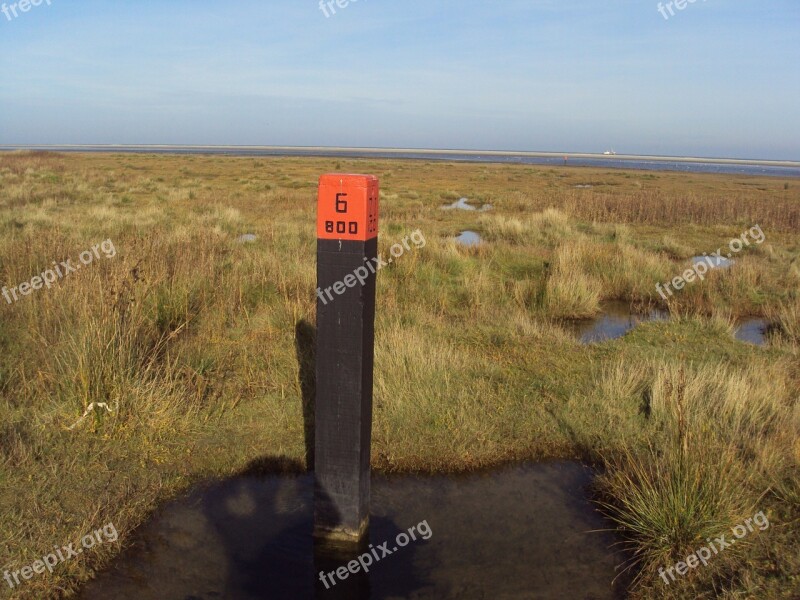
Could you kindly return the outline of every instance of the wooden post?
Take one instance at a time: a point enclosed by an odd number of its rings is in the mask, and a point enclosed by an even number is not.
[[[374,176],[329,174],[319,180],[317,230],[317,329],[315,427],[315,516],[314,537],[332,542],[356,543],[366,534],[369,519],[370,479],[370,459],[374,350],[374,330],[378,221],[378,180]]]

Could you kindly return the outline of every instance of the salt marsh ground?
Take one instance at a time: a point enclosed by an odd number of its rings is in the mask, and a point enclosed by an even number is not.
[[[304,409],[313,382],[302,375],[315,315],[315,193],[318,174],[332,171],[373,173],[381,179],[381,251],[419,228],[428,242],[379,272],[373,465],[383,472],[456,472],[523,460],[572,457],[598,467],[594,496],[631,549],[631,598],[796,598],[800,593],[800,292],[800,181],[769,178],[412,161],[56,153],[0,153],[0,283],[14,287],[108,239],[117,252],[0,307],[0,571],[30,564],[52,549],[112,521],[121,536],[13,589],[0,581],[0,597],[67,597],[113,557],[158,505],[200,481],[239,473],[260,457],[286,458],[286,466],[306,460]],[[585,347],[562,326],[565,320],[596,315],[605,299],[670,310],[671,320],[645,323],[618,340]],[[770,529],[750,535],[715,560],[666,586],[656,573],[760,511],[769,517]],[[714,251],[757,223],[765,239],[742,250],[731,269],[716,269],[664,301],[654,286],[684,273],[694,256]],[[756,347],[733,339],[733,322],[743,316],[762,316],[772,324],[766,347]],[[493,206],[490,212],[439,210],[462,197]],[[480,233],[486,243],[465,249],[451,239],[465,228]],[[241,234],[255,234],[255,242],[239,242]]]

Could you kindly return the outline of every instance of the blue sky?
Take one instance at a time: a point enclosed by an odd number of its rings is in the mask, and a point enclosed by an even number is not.
[[[800,160],[800,1],[788,0],[698,0],[665,21],[652,0],[359,0],[326,18],[316,0],[138,0],[52,0],[10,19],[0,13],[0,144],[44,144],[53,143],[321,145],[573,151],[595,151]]]

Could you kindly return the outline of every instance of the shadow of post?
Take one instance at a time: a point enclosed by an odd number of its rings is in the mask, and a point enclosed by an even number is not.
[[[316,382],[316,328],[304,319],[297,322],[295,330],[295,347],[299,370],[298,377],[301,387],[305,445],[305,459],[307,471],[313,471],[315,458],[315,404]]]
[[[380,600],[409,597],[429,583],[414,570],[415,549],[412,545],[399,551],[397,546],[384,563],[372,559],[381,543],[394,544],[398,534],[405,532],[389,517],[376,517],[371,520],[369,536],[358,545],[344,546],[313,539],[313,474],[301,474],[303,465],[298,461],[279,456],[264,456],[250,462],[247,467],[230,479],[204,491],[200,505],[206,522],[214,527],[215,554],[225,566],[226,580],[219,590],[223,597],[234,599],[250,599]],[[351,562],[371,552],[369,571],[361,569],[354,573],[347,568]],[[380,581],[378,589],[372,579],[377,576]],[[242,512],[242,505],[251,508]]]

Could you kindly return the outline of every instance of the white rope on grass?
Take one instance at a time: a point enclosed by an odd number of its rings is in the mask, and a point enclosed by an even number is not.
[[[85,420],[88,415],[92,413],[95,408],[105,408],[109,413],[113,412],[106,402],[97,403],[91,402],[84,413],[72,426],[68,427],[68,430],[73,430]]]

